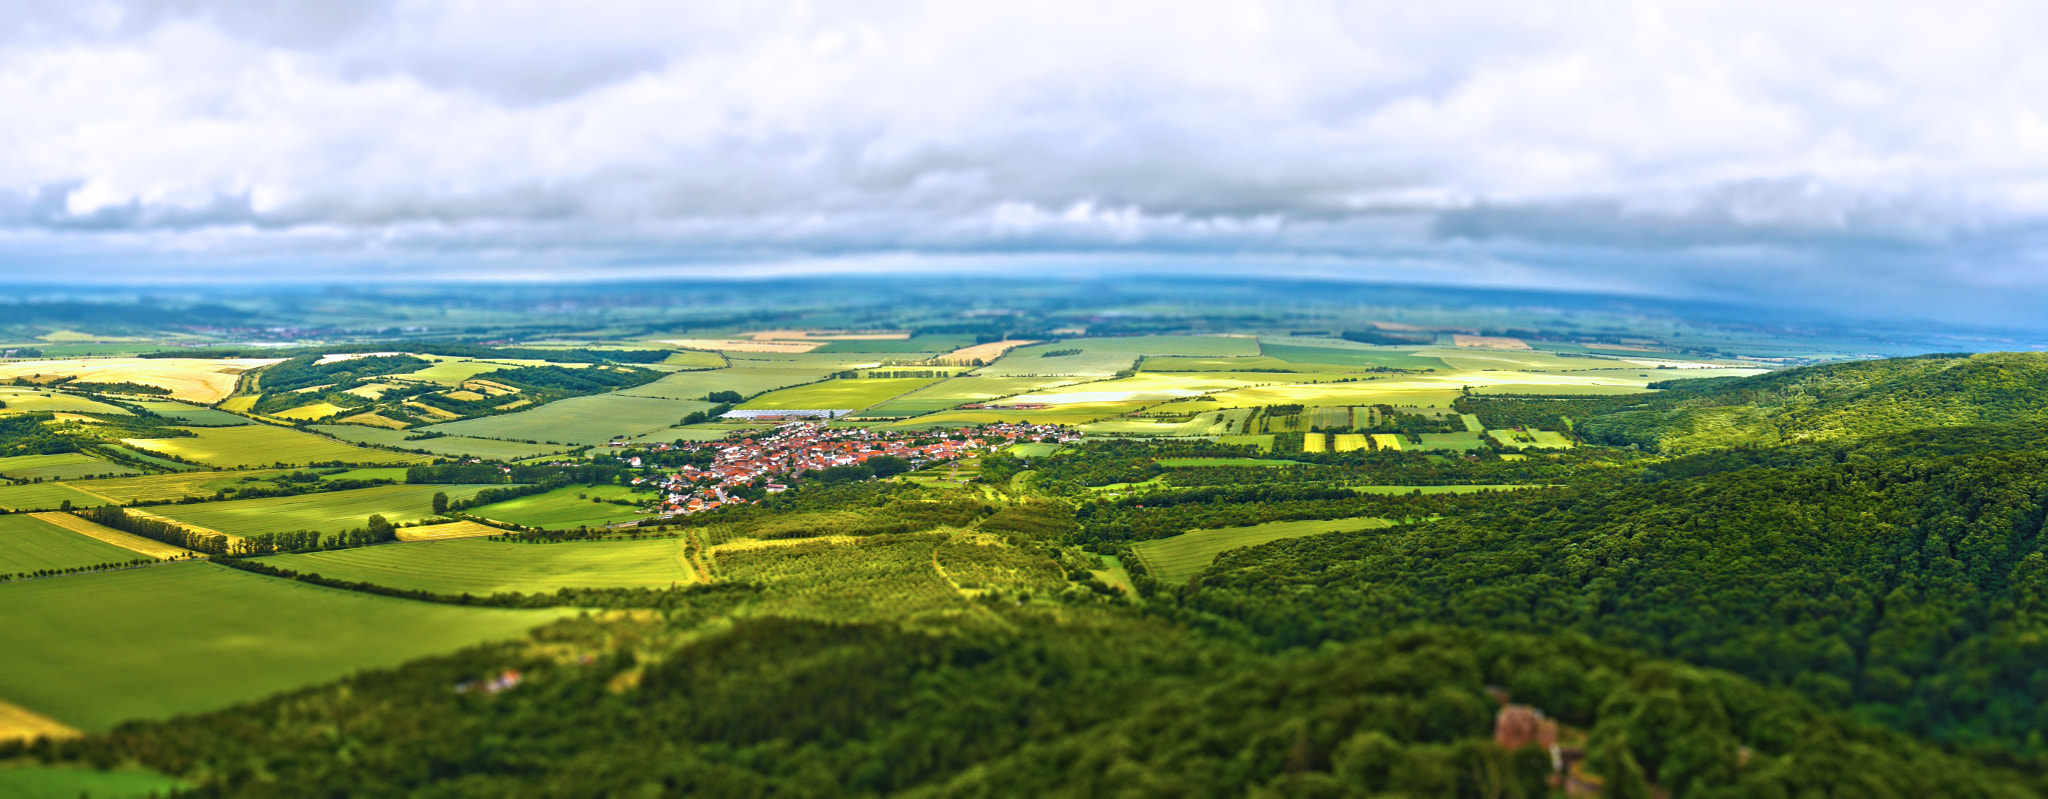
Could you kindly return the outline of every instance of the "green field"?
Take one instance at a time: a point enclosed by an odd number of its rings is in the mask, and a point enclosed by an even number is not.
[[[153,507],[149,509],[153,513],[228,534],[242,536],[308,530],[332,533],[364,526],[371,515],[381,515],[395,525],[432,516],[430,499],[434,493],[445,492],[453,502],[466,499],[491,486],[479,485],[394,485],[311,494]]]
[[[1160,436],[1220,436],[1241,430],[1244,421],[1253,412],[1248,409],[1229,409],[1199,414],[1185,419],[1167,418],[1115,418],[1082,426],[1084,432],[1091,434]]]
[[[911,354],[939,355],[976,344],[973,336],[953,335],[923,335],[900,340],[881,339],[871,340],[844,340],[832,341],[812,352],[821,353],[868,353],[887,354],[891,357],[904,357]]]
[[[1553,431],[1504,429],[1488,431],[1488,434],[1506,446],[1522,448],[1565,449],[1573,447],[1574,443],[1562,433]]]
[[[1404,449],[1463,451],[1486,449],[1480,433],[1468,432],[1457,433],[1420,433],[1421,443],[1417,444],[1404,440],[1403,445]]]
[[[881,379],[835,379],[776,391],[751,400],[737,407],[743,409],[838,409],[861,410],[939,382],[942,378],[885,378]]]
[[[0,401],[5,407],[0,409],[0,414],[27,412],[69,412],[132,416],[130,412],[117,406],[59,392],[25,387],[0,386]]]
[[[77,507],[85,507],[112,504],[104,498],[91,495],[72,487],[67,483],[32,484],[0,486],[0,509],[13,511],[50,510],[59,509],[67,500]]]
[[[1260,355],[1259,343],[1254,338],[1234,336],[1165,335],[1161,336],[1136,336],[1077,339],[1055,342],[1048,346],[1053,349],[1079,348],[1086,352],[1110,352],[1154,356],[1246,357]]]
[[[1042,376],[1108,377],[1133,367],[1141,354],[1121,351],[1093,350],[1079,346],[1079,342],[1058,342],[1015,348],[987,366],[976,369],[974,373],[983,377],[1019,377]],[[1080,349],[1080,353],[1055,357],[1044,357],[1045,352]]]
[[[126,475],[136,473],[131,468],[78,453],[64,453],[49,455],[31,455],[0,458],[0,477],[21,480],[71,480],[100,475]]]
[[[1047,457],[1056,454],[1066,447],[1057,443],[1040,443],[1032,442],[1015,444],[1005,450],[1008,454],[1021,458]]]
[[[619,395],[685,400],[701,400],[711,392],[734,391],[746,398],[773,390],[822,380],[836,369],[830,366],[793,365],[736,359],[732,368],[674,374],[648,384],[620,391]]]
[[[360,669],[386,667],[479,642],[513,637],[570,611],[501,610],[425,603],[331,589],[236,571],[205,562],[188,562],[130,570],[0,584],[0,605],[8,618],[0,633],[0,698],[82,729],[101,732],[124,720],[206,711],[285,690],[338,678]]]
[[[953,408],[961,404],[978,403],[1046,389],[1074,382],[1076,378],[1054,377],[1032,377],[1016,378],[965,376],[943,381],[917,390],[903,396],[868,409],[869,413],[926,413]]]
[[[236,486],[246,477],[266,477],[280,473],[275,470],[265,470],[226,472],[205,470],[173,474],[149,475],[82,481],[69,484],[73,488],[119,503],[143,501],[172,500],[190,496],[208,496],[220,489]],[[94,504],[104,504],[96,496]]]
[[[630,437],[673,426],[689,413],[710,408],[710,403],[626,395],[615,393],[565,399],[532,410],[433,425],[424,429],[447,435],[591,445],[604,443],[615,437]]]
[[[1191,458],[1170,458],[1156,460],[1157,465],[1169,468],[1227,467],[1277,467],[1303,464],[1297,461],[1273,459],[1225,458],[1193,457]]]
[[[561,529],[583,526],[598,526],[644,518],[634,507],[591,501],[635,497],[634,493],[622,486],[599,485],[595,486],[568,486],[540,494],[517,498],[471,509],[467,512],[475,516],[532,527]],[[640,493],[639,498],[652,496]]]
[[[420,434],[415,430],[395,430],[354,425],[311,425],[310,429],[351,442],[422,450],[440,455],[477,457],[489,460],[516,460],[561,452],[571,448],[566,445],[538,445],[519,442],[456,436],[450,436],[408,441],[407,436]]]
[[[59,569],[125,562],[145,557],[135,552],[87,537],[25,515],[0,515],[0,576],[31,572],[46,569]]]
[[[1291,362],[1267,356],[1231,357],[1152,356],[1144,358],[1140,366],[1143,372],[1183,372],[1312,373],[1343,372],[1353,367],[1328,364]]]
[[[1414,349],[1372,349],[1329,346],[1308,346],[1273,343],[1269,341],[1262,344],[1262,351],[1266,356],[1283,362],[1295,364],[1320,364],[1347,367],[1380,367],[1406,369],[1429,369],[1448,370],[1452,367],[1439,358],[1418,354]]]
[[[167,400],[137,400],[132,403],[150,412],[176,420],[180,424],[196,426],[234,426],[254,423],[247,418],[215,409]]]
[[[124,439],[125,443],[146,450],[175,456],[199,463],[227,468],[263,467],[275,464],[296,465],[331,462],[373,464],[401,463],[416,464],[430,461],[429,456],[375,450],[352,446],[300,431],[263,425],[220,428],[181,428],[197,433],[196,437],[155,439]]]
[[[340,579],[443,594],[550,593],[565,587],[609,588],[640,587],[662,588],[694,582],[696,574],[684,558],[683,538],[631,541],[582,542],[561,544],[520,544],[471,539],[395,544],[319,553],[274,556],[262,559],[278,567]]]
[[[74,766],[19,765],[15,766],[0,766],[0,795],[12,799],[77,799],[82,796],[97,799],[123,799],[169,795],[172,790],[188,787],[184,782],[146,769],[124,768],[103,771]]]
[[[1085,402],[1064,404],[1041,410],[958,410],[944,411],[882,426],[894,428],[927,428],[984,424],[998,422],[1026,422],[1040,424],[1079,425],[1143,409],[1149,403],[1141,402]]]
[[[1368,517],[1342,519],[1277,522],[1245,527],[1198,530],[1167,538],[1134,543],[1132,547],[1135,554],[1157,579],[1169,584],[1182,584],[1212,562],[1217,555],[1232,549],[1258,545],[1282,539],[1342,531],[1359,530],[1390,526],[1386,520]]]

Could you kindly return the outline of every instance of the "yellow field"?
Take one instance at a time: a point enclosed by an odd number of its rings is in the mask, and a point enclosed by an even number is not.
[[[829,342],[822,339],[798,341],[759,341],[744,339],[669,339],[655,342],[690,349],[716,351],[754,352],[792,354],[805,353],[823,346]]]
[[[1527,350],[1534,349],[1525,342],[1517,338],[1454,334],[1453,339],[1454,346],[1465,347],[1500,349]]]
[[[236,413],[247,413],[251,411],[254,405],[261,397],[255,395],[246,395],[233,397],[223,401],[218,405],[218,409]]]
[[[310,420],[323,419],[345,411],[345,409],[327,402],[320,402],[285,410],[272,415],[280,418],[298,420]]]
[[[361,413],[335,420],[337,423],[352,424],[391,429],[404,429],[406,423],[388,418],[375,413]]]
[[[160,387],[170,390],[172,398],[210,405],[233,394],[239,375],[251,369],[276,363],[282,359],[179,359],[105,358],[99,359],[28,361],[0,364],[0,380],[38,375],[76,377],[79,381],[112,383],[129,382]]]
[[[47,737],[53,739],[74,738],[83,735],[80,731],[49,718],[0,699],[0,741],[29,740],[39,737]]]
[[[161,560],[166,560],[197,555],[188,550],[96,524],[68,513],[57,512],[31,513],[31,517],[75,533]],[[0,726],[4,726],[4,720],[0,720]]]
[[[1370,438],[1374,449],[1380,449],[1398,451],[1403,450],[1399,434],[1371,434]]]
[[[1303,447],[1303,453],[1322,453],[1328,451],[1327,444],[1328,438],[1327,434],[1319,433],[1309,433],[1304,436]]]
[[[398,529],[396,533],[399,540],[409,542],[445,540],[481,537],[500,534],[505,531],[472,521],[460,521],[451,523]]]
[[[1334,439],[1334,451],[1340,453],[1369,449],[1370,441],[1366,434],[1335,434]]]
[[[985,362],[992,361],[1007,351],[1016,347],[1039,343],[1035,340],[1002,340],[1004,341],[991,342],[958,349],[938,359],[946,361],[965,361],[979,359]]]

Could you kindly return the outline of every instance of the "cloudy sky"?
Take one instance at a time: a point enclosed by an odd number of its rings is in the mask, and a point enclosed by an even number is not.
[[[0,7],[0,279],[55,280],[555,278],[921,269],[1274,271],[1382,281],[1553,287],[1837,308],[1851,312],[2039,325],[2048,282],[2048,53],[2038,46],[2048,7],[2028,2],[1277,2],[785,3],[769,2],[262,2],[15,0]]]

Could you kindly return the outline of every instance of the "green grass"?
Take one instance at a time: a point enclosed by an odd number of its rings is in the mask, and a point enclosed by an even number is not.
[[[1259,355],[1259,345],[1255,339],[1244,337],[1180,335],[1164,335],[1076,339],[1055,342],[1048,346],[1053,349],[1079,348],[1086,352],[1110,352],[1154,356],[1246,357]]]
[[[673,374],[648,384],[620,391],[619,395],[684,400],[701,400],[711,392],[733,391],[747,397],[778,389],[822,380],[836,369],[825,366],[773,364],[735,359],[733,368]]]
[[[1414,350],[1394,349],[1358,349],[1269,343],[1262,344],[1262,351],[1267,356],[1286,363],[1303,364],[1322,364],[1349,367],[1381,367],[1407,369],[1430,369],[1447,370],[1451,368],[1441,359],[1417,354]]]
[[[444,491],[453,502],[465,499],[492,485],[398,485],[312,494],[154,507],[147,509],[153,513],[233,535],[244,536],[305,530],[333,533],[364,526],[371,515],[382,515],[394,525],[431,516],[431,496]]]
[[[0,634],[0,698],[88,731],[103,731],[124,720],[208,711],[305,685],[337,679],[359,669],[380,668],[490,640],[509,638],[569,612],[488,609],[418,602],[344,591],[240,572],[202,561],[0,585],[0,606],[8,610]]]
[[[420,434],[415,430],[394,430],[354,425],[313,425],[309,428],[333,437],[356,443],[372,444],[422,450],[439,455],[476,457],[491,460],[516,460],[561,452],[570,449],[568,445],[527,444],[521,442],[454,436],[408,441],[407,436]]]
[[[1008,448],[1007,453],[1020,458],[1046,457],[1056,454],[1065,448],[1062,444],[1054,443],[1033,443],[1018,443]]]
[[[1213,467],[1276,467],[1302,464],[1297,461],[1274,459],[1224,458],[1201,457],[1192,458],[1176,458],[1160,459],[1156,461],[1159,466],[1170,468]]]
[[[1120,371],[1132,368],[1141,355],[1137,353],[1119,351],[1091,350],[1076,346],[1076,342],[1059,342],[1015,348],[987,366],[975,370],[975,374],[985,377],[1069,376],[1080,377],[1109,377]],[[1044,352],[1083,348],[1081,353],[1056,357],[1043,357]]]
[[[134,470],[128,467],[94,458],[80,453],[64,453],[49,455],[32,455],[0,458],[0,477],[23,480],[70,480],[106,474],[119,475],[133,474]]]
[[[1046,389],[1074,382],[1075,378],[1053,377],[1027,377],[1015,378],[968,376],[947,380],[919,389],[901,397],[868,409],[868,413],[926,413],[954,408],[961,404],[978,403]]]
[[[338,579],[447,594],[550,593],[565,587],[609,588],[660,587],[694,582],[694,570],[685,562],[683,538],[633,541],[582,542],[563,544],[520,544],[471,539],[396,544],[320,553],[275,556],[262,559],[279,567]]]
[[[744,409],[838,409],[862,410],[938,382],[936,378],[885,378],[881,379],[837,379],[775,391],[747,402],[737,407]]]
[[[103,771],[75,766],[20,765],[0,768],[0,795],[14,799],[76,799],[87,796],[97,799],[124,799],[168,795],[173,790],[187,787],[185,782],[142,768],[122,768]]]
[[[1473,432],[1461,432],[1457,433],[1420,433],[1421,443],[1417,444],[1404,439],[1403,444],[1404,449],[1463,451],[1485,449],[1486,445],[1481,440],[1481,434]]]
[[[1341,531],[1361,530],[1389,526],[1387,520],[1371,517],[1357,517],[1345,519],[1276,522],[1247,527],[1198,530],[1167,538],[1133,543],[1133,552],[1156,578],[1168,584],[1183,583],[1214,561],[1216,556],[1231,549],[1258,545],[1283,539]]]
[[[690,350],[675,350],[661,363],[666,366],[676,366],[692,369],[715,369],[722,368],[727,365],[725,359],[715,353]]]
[[[0,414],[27,412],[70,412],[103,414],[119,416],[133,416],[129,411],[113,405],[50,390],[25,387],[0,386],[0,402],[6,406],[0,409]]]
[[[14,511],[55,510],[60,508],[65,501],[70,501],[75,507],[87,507],[111,504],[106,499],[83,492],[65,483],[46,483],[40,484],[0,486],[0,509]]]
[[[215,409],[167,400],[139,400],[132,403],[153,413],[174,419],[179,423],[195,426],[236,426],[254,423],[247,418]]]
[[[81,535],[25,515],[0,515],[0,576],[31,572],[44,569],[61,569],[130,561],[145,557],[137,553]]]
[[[561,400],[532,410],[434,425],[424,429],[455,436],[591,445],[604,443],[616,436],[630,437],[673,426],[690,413],[711,407],[708,403],[641,396],[632,396],[614,393]]]
[[[581,526],[598,526],[644,518],[636,508],[593,501],[591,499],[621,499],[636,496],[628,488],[612,485],[568,486],[545,493],[518,498],[467,510],[470,515],[532,527],[563,529]]]
[[[69,484],[75,488],[121,503],[143,501],[172,500],[190,496],[210,496],[218,490],[239,484],[243,478],[251,476],[266,477],[279,473],[274,470],[223,472],[207,470],[173,474],[149,475],[82,481]],[[104,504],[104,500],[93,498],[93,504]]]
[[[270,466],[276,463],[291,465],[331,462],[359,464],[424,463],[432,459],[427,456],[375,450],[352,446],[300,431],[264,425],[250,425],[238,427],[212,428],[179,428],[194,431],[197,437],[153,439],[123,439],[132,446],[208,465],[235,468]]]
[[[976,343],[972,336],[949,335],[924,335],[902,340],[852,340],[832,341],[811,352],[822,353],[875,353],[898,357],[914,353],[941,354],[972,345]]]

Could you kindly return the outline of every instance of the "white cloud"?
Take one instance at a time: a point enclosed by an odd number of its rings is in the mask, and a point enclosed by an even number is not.
[[[0,24],[0,271],[93,252],[146,264],[164,252],[223,261],[311,256],[326,262],[470,263],[484,255],[567,270],[577,263],[802,259],[872,253],[1196,253],[1437,263],[1490,275],[1512,260],[1534,280],[1729,294],[1732,277],[1795,269],[1805,285],[1853,285],[1859,277],[1920,282],[1937,294],[1997,283],[2016,309],[2048,297],[2036,231],[2048,216],[2048,62],[2026,34],[2048,24],[2048,8],[2026,3],[1249,3],[1094,2],[1029,4],[528,2],[128,3],[81,1],[10,3]],[[1799,299],[1878,297],[1844,290]]]

